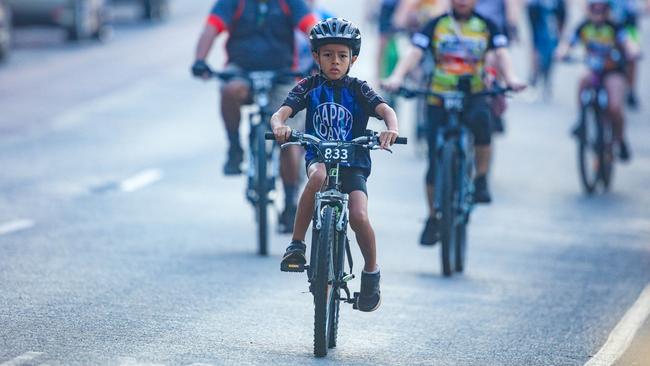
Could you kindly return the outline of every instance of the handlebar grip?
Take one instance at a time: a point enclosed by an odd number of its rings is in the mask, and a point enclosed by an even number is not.
[[[395,144],[402,144],[406,145],[408,140],[408,138],[406,137],[398,137],[395,142]]]
[[[265,136],[264,134],[265,140],[275,140],[275,135],[271,132],[265,132]]]

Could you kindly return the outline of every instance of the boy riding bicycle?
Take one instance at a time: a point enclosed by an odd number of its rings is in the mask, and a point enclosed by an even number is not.
[[[348,75],[351,67],[357,59],[360,51],[361,41],[360,31],[352,22],[338,18],[330,18],[319,23],[311,29],[310,36],[313,57],[320,69],[319,74],[302,80],[289,94],[283,105],[272,117],[271,124],[277,141],[284,144],[291,135],[291,128],[285,125],[285,121],[303,109],[307,110],[306,133],[328,140],[350,140],[365,135],[369,116],[384,119],[388,130],[380,133],[381,148],[389,148],[398,137],[397,117],[393,109],[365,82]],[[368,218],[366,181],[372,167],[368,151],[358,151],[355,161],[340,168],[340,175],[343,193],[349,194],[349,208],[350,222],[365,261],[361,282],[361,290],[357,305],[360,310],[368,312],[376,310],[381,303],[379,286],[380,274],[376,261],[376,248],[375,235]],[[318,161],[313,149],[307,148],[306,165],[308,181],[299,201],[292,239],[282,260],[284,264],[305,264],[305,238],[314,210],[315,194],[321,190],[327,176],[324,163]]]

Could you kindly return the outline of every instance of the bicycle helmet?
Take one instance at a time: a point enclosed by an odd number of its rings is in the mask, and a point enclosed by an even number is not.
[[[317,52],[320,47],[327,44],[342,44],[350,47],[353,56],[359,56],[361,45],[361,37],[360,30],[351,22],[342,18],[328,18],[328,19],[321,21],[314,26],[310,32],[309,38],[310,40],[312,51]]]

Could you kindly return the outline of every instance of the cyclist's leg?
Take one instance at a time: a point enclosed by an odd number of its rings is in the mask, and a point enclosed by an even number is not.
[[[491,113],[490,108],[485,97],[477,97],[470,101],[463,117],[465,122],[469,127],[474,135],[475,149],[475,165],[476,169],[474,198],[476,203],[487,203],[491,202],[491,197],[487,183],[487,176],[490,166],[492,149],[491,146],[491,130],[490,125]]]
[[[618,143],[620,148],[619,153],[622,160],[629,160],[629,152],[624,135],[624,117],[623,106],[625,98],[626,84],[625,76],[619,72],[612,72],[605,76],[604,80],[604,84],[608,94],[608,107],[607,111],[613,127],[614,140]]]
[[[376,271],[376,243],[375,234],[369,219],[367,209],[368,200],[366,190],[366,183],[365,176],[356,169],[350,169],[350,171],[344,173],[342,178],[346,181],[343,188],[344,192],[349,191],[349,218],[350,226],[355,233],[356,238],[365,262],[364,271],[368,272],[372,272]]]
[[[296,210],[296,201],[300,180],[300,172],[303,148],[296,146],[290,146],[281,150],[280,161],[280,173],[283,184],[285,200],[285,206],[280,218],[281,230],[286,233],[292,232]],[[291,85],[278,85],[272,91],[270,105],[273,111],[279,109],[287,95],[291,89]],[[302,131],[304,130],[305,114],[301,112],[286,122],[292,129]]]
[[[538,5],[528,5],[527,10],[529,21],[531,38],[530,55],[530,66],[529,81],[531,85],[535,85],[539,74],[539,57],[540,59],[539,50],[539,28],[540,9]]]
[[[491,114],[490,124],[492,133],[504,133],[505,131],[503,116],[507,108],[507,104],[505,96],[500,95],[489,98],[489,102]],[[491,75],[491,80],[488,81],[488,86],[490,86],[502,79],[501,75],[495,72],[498,70],[498,64],[495,52],[489,52],[486,56],[485,61],[486,69],[496,71]]]
[[[308,180],[302,193],[299,200],[294,227],[293,240],[299,240],[304,241],[308,229],[313,215],[315,198],[316,193],[320,191],[326,179],[326,171],[324,163],[315,163],[308,164],[307,172]]]
[[[388,5],[382,4],[380,11],[378,22],[379,30],[379,43],[377,59],[377,80],[388,76],[383,74],[386,68],[385,61],[385,54],[387,51],[387,47],[391,39],[394,35],[392,20],[393,15],[396,9],[396,5]]]
[[[364,267],[361,278],[361,288],[359,297],[357,301],[357,306],[359,310],[368,312],[376,310],[379,306],[381,302],[380,287],[380,274],[379,269],[376,263],[376,240],[374,231],[369,221],[367,208],[368,202],[366,183],[366,175],[363,170],[354,168],[342,168],[340,171],[342,182],[342,191],[349,194],[349,214],[350,226],[355,233],[357,241],[365,261]]]
[[[425,192],[427,200],[428,217],[420,237],[420,244],[425,245],[434,245],[438,239],[438,220],[435,211],[435,181],[437,158],[437,136],[439,124],[447,118],[447,113],[442,107],[435,105],[428,105],[427,117],[429,122],[427,126],[428,160],[428,167],[425,179]]]
[[[628,83],[629,88],[627,98],[627,103],[630,107],[634,108],[638,107],[638,101],[636,91],[637,70],[638,60],[628,60],[626,63],[626,76]],[[637,47],[640,47],[640,37],[638,28],[637,24],[637,20],[634,16],[630,15],[626,29],[629,39],[637,45]]]
[[[240,79],[235,79],[223,84],[221,91],[221,113],[225,126],[229,143],[228,154],[228,159],[224,167],[224,173],[228,175],[241,173],[240,165],[243,160],[243,152],[240,141],[239,130],[241,115],[240,107],[249,99],[249,85],[244,81]],[[238,68],[232,65],[226,68],[236,69]]]
[[[580,79],[579,78],[576,99],[579,112],[582,108],[581,94],[584,92],[582,91],[592,86],[593,78],[594,77],[592,73],[588,71]],[[574,125],[571,129],[571,134],[576,137],[580,136],[581,121],[577,120]]]
[[[282,260],[283,263],[297,263],[302,264],[306,263],[305,256],[306,247],[305,243],[306,234],[313,216],[316,193],[320,191],[326,179],[325,165],[321,163],[308,164],[307,169],[308,180],[300,199],[298,205],[294,223],[292,240],[287,248]]]

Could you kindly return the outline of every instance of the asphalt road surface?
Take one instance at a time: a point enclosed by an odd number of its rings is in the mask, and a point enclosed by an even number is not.
[[[91,42],[67,46],[53,30],[19,30],[16,49],[9,64],[0,67],[0,365],[275,365],[300,364],[393,365],[584,365],[599,349],[650,280],[650,98],[649,59],[641,61],[641,112],[628,112],[628,134],[634,158],[630,165],[617,165],[612,192],[587,198],[578,185],[575,145],[568,133],[577,116],[574,97],[580,66],[560,66],[556,77],[555,94],[551,103],[535,102],[526,94],[513,98],[507,117],[507,134],[497,138],[491,182],[494,204],[478,208],[472,217],[466,274],[442,278],[438,248],[421,248],[416,243],[426,215],[422,183],[426,164],[413,146],[397,146],[393,155],[374,153],[374,170],[369,182],[370,214],[378,239],[383,301],[377,313],[361,313],[349,307],[342,308],[338,347],[324,359],[312,358],[313,309],[305,275],[280,273],[279,261],[289,237],[273,234],[269,257],[256,257],[253,213],[243,197],[244,178],[227,178],[220,174],[226,147],[216,103],[218,85],[189,77],[195,42],[210,4],[202,0],[176,1],[173,18],[162,24],[140,25],[124,19],[118,23],[113,40],[102,46]],[[376,39],[357,2],[327,1],[332,11],[360,23],[364,34],[363,52],[352,74],[372,80]],[[521,44],[513,49],[520,76],[526,76],[526,46]],[[402,107],[401,131],[408,136],[413,128],[407,106]],[[216,48],[210,63],[220,65],[223,59]],[[358,276],[362,257],[353,245]],[[644,37],[644,49],[648,49],[650,37]]]

